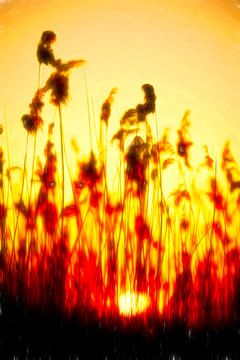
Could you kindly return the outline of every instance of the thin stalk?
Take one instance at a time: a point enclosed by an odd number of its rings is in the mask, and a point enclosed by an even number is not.
[[[78,232],[77,239],[80,239],[80,233],[85,232],[83,228],[83,221],[82,212],[77,200],[77,198],[74,190],[73,179],[71,172],[69,161],[67,155],[67,153],[65,143],[64,144],[64,153],[69,176],[70,179],[72,192],[75,206],[76,206],[78,213],[76,217],[77,226]],[[83,248],[85,244],[82,244]]]
[[[35,134],[34,141],[34,146],[32,164],[31,174],[30,185],[30,190],[28,202],[28,217],[30,216],[29,212],[30,210],[32,194],[33,182],[34,166],[35,162],[36,150],[37,134]],[[28,253],[26,264],[27,264],[26,269],[27,273],[28,273],[30,257],[31,253],[32,240],[33,236],[33,230],[31,227],[30,236],[30,240],[29,244]],[[28,236],[28,232],[26,228],[26,242],[27,240]]]
[[[158,282],[160,278],[162,269],[161,262],[162,264],[162,258],[160,250],[162,242],[163,226],[163,203],[164,199],[162,185],[162,169],[160,151],[159,153],[159,161],[158,166],[157,164],[159,174],[160,196],[160,208],[161,212],[160,217],[160,240],[159,249],[157,257],[157,264],[156,281]],[[157,114],[156,110],[154,114],[155,116],[155,123],[156,127],[157,143],[159,139],[158,117]],[[158,304],[160,292],[159,293],[158,288],[156,283],[156,291],[157,291],[156,298],[156,304]],[[159,207],[158,205],[158,209],[159,211]]]
[[[21,190],[20,197],[20,204],[21,204],[23,197],[23,193],[25,181],[26,171],[27,157],[28,145],[29,137],[29,133],[27,133],[26,145],[24,158],[23,173],[23,177]],[[9,268],[11,267],[12,259],[13,255],[15,251],[15,246],[16,234],[18,229],[18,225],[20,213],[20,210],[18,210],[17,213],[16,224],[15,224],[13,240],[13,247],[10,260],[9,267]]]
[[[7,153],[8,171],[8,190],[6,203],[8,207],[9,197],[9,186],[10,188],[11,196],[12,200],[12,204],[14,204],[14,199],[13,188],[11,178],[11,165],[9,145],[8,129],[6,117],[6,110],[5,113],[5,129],[6,137]],[[12,229],[14,229],[14,225],[15,216],[14,216],[12,218],[13,223],[12,224]],[[12,207],[12,211],[13,215],[16,215],[15,214],[15,209],[16,208]]]
[[[90,107],[89,94],[87,81],[86,74],[84,67],[81,69],[83,69],[83,73],[85,88],[87,104],[88,116],[88,123],[90,139],[91,150],[93,150],[92,132],[91,128],[91,124]]]
[[[34,167],[36,155],[36,151],[37,137],[37,131],[34,137],[34,143],[33,156],[32,160],[31,175],[30,192],[29,196],[28,209],[29,211],[29,207],[31,203],[32,189],[33,180],[32,182],[34,171]],[[41,67],[41,63],[39,63],[38,70],[38,75],[37,86],[39,92],[40,85],[40,81]]]
[[[64,206],[65,196],[65,182],[64,163],[64,141],[63,128],[62,113],[61,108],[61,104],[59,104],[58,107],[59,113],[60,131],[61,149],[61,156],[62,174],[62,200],[61,209],[63,213]],[[62,213],[61,219],[61,238],[63,238],[64,217]]]
[[[30,187],[29,197],[28,204],[28,212],[29,212],[31,204],[32,194],[33,186],[33,182],[34,168],[36,156],[37,135],[37,131],[34,136],[34,143],[33,154],[31,170]],[[40,81],[41,67],[41,63],[40,62],[38,68],[37,87],[39,93],[40,85]],[[31,229],[30,237],[29,252],[31,251],[32,238],[32,234],[33,230]],[[30,259],[28,259],[27,264],[29,260]],[[26,235],[27,237],[27,234]]]

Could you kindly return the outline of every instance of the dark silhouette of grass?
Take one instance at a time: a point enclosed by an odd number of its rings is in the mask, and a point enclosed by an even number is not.
[[[216,162],[211,158],[206,146],[202,164],[197,165],[191,157],[191,150],[194,145],[190,132],[190,111],[185,112],[178,130],[176,143],[171,142],[167,131],[160,133],[160,126],[156,111],[156,95],[151,84],[143,84],[143,102],[125,112],[120,120],[118,133],[112,135],[111,145],[119,147],[119,170],[115,170],[119,190],[115,193],[109,184],[108,176],[109,166],[107,159],[108,145],[108,125],[111,120],[111,109],[116,89],[112,89],[102,106],[100,114],[99,154],[93,151],[93,138],[89,139],[92,147],[88,159],[78,158],[75,176],[69,166],[65,145],[62,106],[67,104],[69,96],[69,76],[71,69],[84,64],[83,60],[64,62],[55,59],[52,48],[56,36],[51,30],[43,33],[37,52],[39,65],[51,65],[54,71],[40,88],[40,69],[37,90],[29,106],[30,111],[21,118],[27,133],[20,198],[17,202],[12,195],[12,205],[5,199],[5,189],[12,189],[11,169],[5,169],[3,148],[0,153],[0,229],[1,233],[0,282],[3,293],[10,299],[20,299],[22,309],[37,309],[49,315],[52,311],[62,315],[65,320],[76,315],[85,323],[104,321],[106,326],[114,324],[143,327],[147,333],[159,331],[159,326],[165,324],[175,333],[175,324],[181,324],[182,333],[188,329],[206,329],[225,326],[237,325],[240,319],[239,302],[240,269],[239,264],[239,242],[240,170],[228,143],[224,146],[222,157],[222,170],[216,170]],[[47,144],[44,149],[45,163],[36,162],[36,136],[40,127],[45,126],[42,117],[46,92],[50,92],[50,102],[58,109],[61,147],[57,152],[54,143],[54,128],[50,124]],[[27,188],[26,163],[29,136],[35,136],[35,142],[31,173],[30,196],[25,192]],[[65,203],[66,164],[68,170],[73,194],[71,203]],[[197,187],[196,174],[205,181],[204,187]],[[120,336],[127,345],[129,340],[120,332]],[[171,190],[164,189],[167,178]],[[59,171],[58,153],[61,159],[61,171]],[[167,332],[161,335],[166,342]],[[61,201],[58,201],[58,190],[61,194]],[[178,181],[172,181],[172,177],[178,177]],[[90,110],[88,98],[88,118]],[[28,322],[32,315],[27,315]],[[61,180],[57,181],[59,172]]]

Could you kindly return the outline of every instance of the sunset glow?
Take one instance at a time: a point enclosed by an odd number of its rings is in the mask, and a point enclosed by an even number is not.
[[[1,5],[0,11],[1,21],[0,38],[1,42],[0,59],[1,68],[0,113],[3,122],[6,115],[10,129],[14,124],[15,132],[9,132],[10,144],[18,144],[24,152],[25,134],[19,121],[37,84],[36,44],[42,31],[48,29],[55,31],[58,38],[54,47],[56,56],[64,59],[81,58],[87,60],[86,71],[92,112],[94,103],[95,123],[98,116],[102,101],[113,87],[119,88],[117,99],[112,110],[112,119],[110,123],[110,133],[116,128],[118,119],[123,115],[124,111],[138,103],[141,98],[140,86],[144,83],[152,83],[157,94],[157,110],[160,121],[160,129],[167,127],[175,127],[185,109],[191,109],[193,118],[192,133],[199,147],[206,143],[216,157],[225,140],[230,139],[233,143],[234,151],[238,152],[239,135],[236,131],[240,115],[239,105],[239,89],[240,77],[238,69],[240,60],[239,43],[239,26],[240,12],[236,2],[232,0],[198,1],[189,0],[151,1],[128,2],[123,0],[116,2],[105,0],[100,2],[71,0],[67,2],[62,0],[40,1],[20,1],[16,0]],[[87,108],[82,70],[78,69],[71,77],[71,91],[70,106],[64,110],[65,114],[64,130],[67,138],[77,135],[81,150],[86,153],[89,136],[85,115]],[[54,109],[46,109],[45,123],[52,122],[55,118]],[[11,152],[12,161],[16,163],[21,161],[20,153]],[[46,79],[50,69],[42,69],[42,83]],[[46,138],[46,131],[39,135],[42,145]]]
[[[133,316],[141,314],[145,312],[149,306],[149,301],[148,296],[144,294],[126,293],[127,294],[122,294],[119,298],[119,310],[121,315],[126,316]]]
[[[1,85],[0,90],[1,140],[0,163],[0,283],[13,297],[22,294],[25,303],[46,307],[53,305],[65,314],[87,310],[99,318],[113,316],[128,317],[153,315],[170,323],[178,318],[189,326],[235,321],[239,314],[231,310],[237,308],[240,274],[240,220],[238,214],[240,205],[239,128],[240,111],[239,34],[240,9],[234,1],[158,1],[120,2],[107,1],[16,1],[0,3],[0,41],[2,45],[0,52]]]

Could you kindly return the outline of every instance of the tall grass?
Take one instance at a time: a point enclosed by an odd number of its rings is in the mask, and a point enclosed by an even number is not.
[[[116,89],[112,89],[102,106],[99,117],[100,127],[98,153],[94,153],[90,114],[90,106],[86,75],[84,73],[88,110],[91,151],[88,158],[76,157],[75,175],[69,164],[65,145],[62,109],[69,100],[69,75],[72,68],[84,64],[83,60],[64,62],[55,59],[52,47],[57,35],[48,31],[43,33],[37,52],[39,64],[52,66],[53,72],[41,88],[39,75],[37,90],[30,105],[30,113],[22,116],[22,123],[27,132],[27,142],[23,167],[19,202],[11,195],[12,203],[5,197],[5,191],[13,187],[10,171],[4,164],[4,148],[0,153],[0,221],[1,241],[0,284],[8,293],[22,297],[25,302],[48,308],[55,307],[64,312],[78,311],[84,316],[87,310],[100,317],[110,314],[125,316],[153,314],[160,319],[170,322],[179,319],[192,327],[240,320],[238,305],[240,277],[239,256],[239,241],[240,219],[238,215],[240,203],[240,169],[227,142],[223,148],[221,168],[217,169],[216,164],[208,152],[207,147],[203,148],[202,163],[196,164],[190,155],[194,143],[190,131],[190,112],[186,111],[179,125],[176,144],[170,141],[169,132],[160,130],[161,126],[155,107],[156,97],[153,86],[146,84],[142,85],[143,101],[125,112],[119,122],[119,130],[114,134],[109,134],[108,125],[111,120],[111,110]],[[48,139],[44,150],[45,162],[36,161],[36,146],[34,146],[31,174],[30,193],[27,197],[26,159],[28,155],[28,138],[33,135],[36,143],[37,132],[44,124],[41,116],[46,92],[50,94],[50,103],[59,110],[60,150],[55,148],[53,125],[49,126]],[[112,146],[118,149],[119,157],[114,169],[109,166],[107,159],[108,149]],[[66,176],[69,176],[73,195],[68,204],[65,200]],[[115,172],[115,188],[108,178],[109,169]],[[56,196],[61,191],[61,202]],[[61,168],[58,162],[58,153],[61,160]],[[60,172],[61,181],[56,181]],[[68,174],[64,171],[67,164]]]

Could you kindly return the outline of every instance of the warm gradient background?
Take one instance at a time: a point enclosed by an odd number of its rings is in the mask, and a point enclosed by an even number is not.
[[[116,123],[124,111],[142,101],[141,85],[147,81],[154,86],[158,97],[157,108],[161,130],[168,126],[177,127],[185,109],[192,109],[192,134],[195,142],[199,144],[207,143],[213,156],[220,152],[225,139],[232,139],[234,152],[240,155],[240,2],[232,0],[143,0],[134,1],[116,0],[18,0],[6,1],[0,0],[0,122],[5,123],[5,113],[7,119],[12,163],[22,163],[26,134],[20,121],[21,116],[28,111],[28,106],[37,87],[38,64],[36,58],[36,48],[43,30],[54,30],[57,35],[57,41],[54,46],[56,57],[67,59],[83,58],[87,60],[86,71],[90,95],[97,119],[101,104],[112,87],[119,87],[113,111],[112,124]],[[82,152],[86,147],[85,142],[89,135],[87,126],[86,103],[82,69],[77,69],[72,71],[71,82],[71,97],[68,107],[63,111],[66,140],[73,135],[78,136]],[[44,119],[47,124],[58,117],[52,106],[45,111]],[[42,85],[51,70],[46,68],[42,72]],[[45,142],[44,130],[39,136],[39,146]]]

